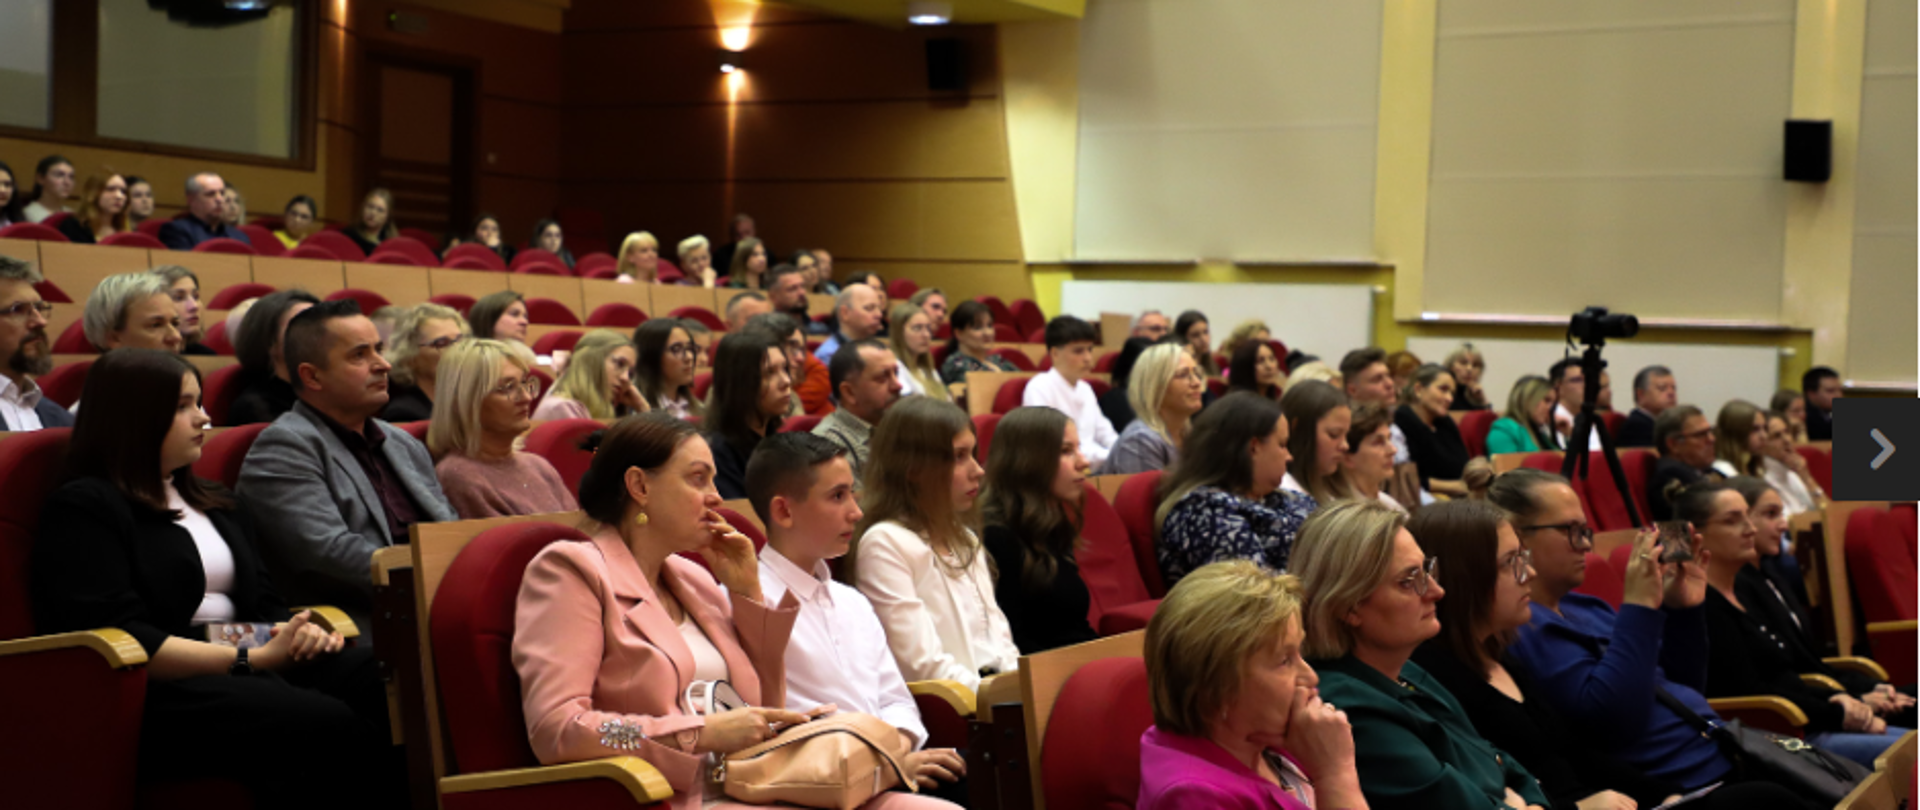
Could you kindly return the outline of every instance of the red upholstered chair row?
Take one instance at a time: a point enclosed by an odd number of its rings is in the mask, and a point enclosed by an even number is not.
[[[1167,587],[1159,568],[1155,546],[1156,527],[1154,517],[1158,504],[1158,489],[1163,473],[1158,470],[1133,475],[1124,482],[1116,498],[1120,515],[1134,553],[1136,568],[1150,597],[1158,599],[1165,597]]]
[[[1022,350],[1010,347],[993,348],[989,353],[1007,360],[1017,371],[1035,371],[1039,370],[1032,359]]]
[[[97,354],[101,351],[88,341],[84,334],[83,321],[76,320],[63,330],[55,339],[52,347],[55,354]]]
[[[524,447],[526,452],[543,457],[554,467],[571,492],[577,496],[579,481],[591,464],[592,454],[578,446],[586,437],[606,426],[596,420],[586,419],[566,419],[544,422],[529,432]]]
[[[576,314],[562,302],[549,298],[535,297],[526,300],[529,323],[543,325],[580,326],[581,322]]]
[[[557,351],[572,351],[583,333],[566,331],[548,333],[536,339],[531,347],[536,356],[550,356]]]
[[[219,356],[235,356],[235,349],[227,335],[227,324],[223,318],[209,326],[200,342]]]
[[[683,306],[672,310],[668,313],[669,317],[677,319],[692,320],[701,324],[716,332],[725,331],[725,322],[714,312],[704,307],[694,306]]]
[[[261,255],[249,243],[229,238],[215,238],[196,244],[191,252],[204,253],[214,253],[244,255]]]
[[[34,289],[46,303],[74,303],[73,299],[61,288],[52,281],[44,280],[34,285]]]
[[[1044,334],[1044,328],[1046,324],[1046,318],[1036,303],[1029,299],[1017,299],[1009,305],[1009,310],[1012,316],[1014,328],[1020,333],[1030,335],[1038,332]],[[1044,339],[1035,342],[1044,342]]]
[[[448,250],[445,256],[445,266],[451,268],[488,270],[498,272],[508,271],[507,263],[495,252],[483,245],[474,243],[463,243]],[[456,260],[466,260],[464,264],[455,264]]]
[[[234,309],[245,300],[264,296],[275,292],[276,288],[268,284],[249,282],[242,282],[224,287],[213,295],[206,304],[207,309],[218,311],[228,311]]]
[[[641,325],[648,319],[646,313],[634,305],[620,302],[610,302],[599,306],[587,317],[585,325],[631,328]]]
[[[1020,406],[1023,400],[1024,391],[1030,379],[1025,377],[1007,380],[995,393],[991,409],[993,413],[1003,415]]]
[[[1491,410],[1478,410],[1465,413],[1458,421],[1458,427],[1465,445],[1471,456],[1479,457],[1488,455],[1486,441],[1493,423],[1500,415]]]
[[[1795,450],[1808,461],[1809,472],[1816,482],[1820,484],[1823,490],[1832,493],[1832,459],[1831,452],[1825,448],[1809,445],[1796,446]]]
[[[1905,539],[1904,532],[1896,523],[1903,518],[1879,507],[1864,507],[1855,510],[1848,516],[1844,536],[1847,573],[1867,623],[1920,619],[1916,609],[1916,593],[1920,593],[1920,576],[1916,576],[1916,562]]]
[[[1082,534],[1084,546],[1076,552],[1075,558],[1090,596],[1089,623],[1101,635],[1115,635],[1145,628],[1160,600],[1150,595],[1135,557],[1127,529],[1120,515],[1101,493],[1091,486],[1084,486]]]
[[[14,239],[57,242],[65,243],[70,241],[66,236],[53,227],[38,223],[17,223],[0,228],[0,239]]]
[[[136,230],[127,232],[115,233],[100,239],[99,244],[110,246],[143,248],[159,250],[166,249],[165,245],[154,236]]]
[[[449,307],[457,311],[464,317],[468,316],[472,307],[477,303],[475,298],[468,295],[456,293],[444,293],[430,297],[429,302]]]
[[[809,432],[820,423],[823,417],[803,414],[784,419],[779,427],[777,432],[790,433]]]
[[[89,360],[64,364],[55,368],[49,373],[35,380],[45,397],[63,407],[70,407],[79,399],[84,386],[85,380],[93,361]]]
[[[1062,687],[1053,707],[1041,745],[1040,766],[1046,805],[1050,810],[1108,810],[1133,807],[1140,790],[1140,737],[1154,723],[1144,659],[1136,657],[1114,657],[1092,661],[1080,667]]]
[[[1586,563],[1583,583],[1575,588],[1577,592],[1603,599],[1618,609],[1622,603],[1624,588],[1622,576],[1607,558],[1591,551],[1583,555]],[[1630,545],[1622,547],[1630,549]]]
[[[1005,415],[998,413],[988,413],[971,416],[976,435],[976,442],[975,455],[976,461],[984,467],[989,455],[991,442],[998,425]]]
[[[986,306],[991,314],[996,327],[1001,324],[1006,324],[1016,335],[1025,334],[1017,329],[1017,320],[1008,306],[998,296],[988,295],[977,296],[974,300]],[[1016,342],[1020,339],[1016,338]]]

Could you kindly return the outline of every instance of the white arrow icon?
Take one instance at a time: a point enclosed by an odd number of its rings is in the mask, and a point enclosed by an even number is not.
[[[1877,429],[1872,429],[1870,435],[1882,448],[1881,452],[1870,462],[1870,469],[1877,470],[1895,453],[1895,446]]]

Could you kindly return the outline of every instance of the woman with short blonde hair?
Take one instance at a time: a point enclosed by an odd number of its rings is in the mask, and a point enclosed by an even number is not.
[[[537,395],[538,379],[531,374],[532,366],[513,345],[497,340],[469,339],[448,347],[439,364],[440,395],[435,401],[426,440],[443,490],[462,519],[563,512],[577,509],[575,499],[552,466],[543,458],[516,449],[517,440],[531,427],[532,402]]]
[[[85,302],[82,318],[83,332],[89,342],[102,351],[118,348],[152,348],[178,353],[182,346],[177,305],[173,302],[166,279],[147,270],[109,276],[101,280]]]
[[[621,243],[616,266],[616,280],[623,282],[658,283],[659,241],[648,231],[630,233]]]
[[[1454,377],[1457,385],[1454,399],[1450,409],[1454,411],[1479,410],[1491,408],[1491,403],[1480,383],[1486,367],[1483,353],[1470,342],[1466,342],[1447,355],[1444,365]]]
[[[1289,390],[1295,385],[1309,381],[1320,381],[1344,390],[1341,376],[1337,368],[1319,360],[1312,360],[1283,373],[1284,381],[1282,391]]]
[[[714,287],[717,275],[712,265],[711,245],[706,237],[696,234],[685,239],[678,243],[676,253],[685,283],[695,286]]]
[[[444,352],[470,335],[469,325],[457,310],[439,304],[423,303],[402,310],[388,339],[385,359],[391,364],[389,401],[380,418],[390,422],[406,422],[430,419],[437,390],[438,366]]]

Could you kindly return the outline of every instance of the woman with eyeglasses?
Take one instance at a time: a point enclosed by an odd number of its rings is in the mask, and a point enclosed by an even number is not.
[[[429,419],[433,413],[439,365],[444,353],[467,336],[469,330],[465,319],[453,308],[424,302],[407,309],[398,321],[388,341],[385,356],[392,367],[389,373],[389,401],[379,418],[392,423],[403,423]]]
[[[1437,605],[1447,593],[1435,579],[1440,558],[1427,555],[1405,526],[1406,515],[1378,502],[1351,500],[1325,506],[1306,521],[1294,548],[1291,572],[1300,579],[1306,599],[1304,654],[1319,675],[1319,698],[1346,713],[1350,722],[1360,787],[1371,810],[1419,809],[1540,810],[1550,803],[1534,776],[1515,759],[1481,737],[1456,698],[1420,665],[1409,660],[1417,648],[1441,632]]]
[[[632,413],[643,413],[651,410],[649,404],[639,393],[632,382],[632,372],[637,360],[637,354],[628,336],[610,330],[600,329],[584,335],[576,344],[560,377],[532,414],[534,419],[543,421],[555,419],[613,419]]]
[[[705,416],[705,404],[694,395],[692,388],[696,373],[696,346],[684,322],[673,318],[656,318],[643,323],[634,331],[632,340],[636,353],[634,384],[640,395],[656,409],[680,419],[697,419]]]
[[[1189,432],[1192,419],[1201,409],[1205,384],[1190,354],[1173,344],[1160,344],[1140,352],[1130,368],[1125,389],[1133,418],[1121,432],[1102,468],[1103,474],[1130,474],[1165,469],[1174,464]]]
[[[538,381],[524,357],[507,343],[474,338],[451,345],[440,360],[440,396],[436,398],[426,444],[437,461],[435,471],[448,500],[462,519],[568,512],[578,508],[575,499],[552,465],[540,456],[517,450],[514,443],[532,427],[531,406],[538,393]]]

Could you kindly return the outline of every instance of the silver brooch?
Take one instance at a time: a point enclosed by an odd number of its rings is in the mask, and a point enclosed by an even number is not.
[[[637,723],[612,718],[602,723],[597,730],[603,735],[599,741],[603,746],[618,750],[634,750],[639,748],[642,740],[648,739]]]

